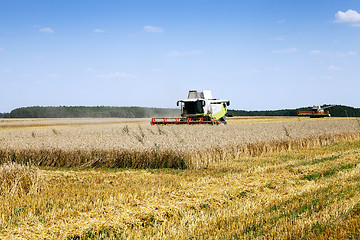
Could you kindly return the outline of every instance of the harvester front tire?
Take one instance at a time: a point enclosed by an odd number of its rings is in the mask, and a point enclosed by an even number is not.
[[[227,123],[225,119],[225,117],[223,117],[219,119],[225,126]]]

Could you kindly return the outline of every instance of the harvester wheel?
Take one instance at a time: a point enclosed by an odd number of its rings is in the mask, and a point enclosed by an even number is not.
[[[225,119],[225,117],[223,117],[219,119],[225,126],[227,123]]]

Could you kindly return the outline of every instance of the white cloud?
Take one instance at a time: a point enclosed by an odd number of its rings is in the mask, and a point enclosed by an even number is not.
[[[286,20],[284,19],[280,19],[282,20],[278,20],[277,23],[281,24],[286,22]]]
[[[45,56],[33,56],[32,59],[35,60],[41,60],[45,59]]]
[[[111,73],[99,75],[95,76],[98,78],[109,79],[129,79],[137,77],[135,75],[123,72],[114,72],[112,73]]]
[[[163,72],[166,70],[159,68],[155,68],[157,69],[152,69],[153,72]]]
[[[320,78],[326,80],[330,80],[335,79],[331,76],[330,76],[324,75],[326,76],[320,76]]]
[[[146,25],[148,26],[144,26],[144,30],[147,32],[158,33],[162,33],[163,31],[163,29],[162,28]]]
[[[93,72],[94,70],[95,69],[91,67],[87,67],[89,68],[84,69],[84,72]]]
[[[309,52],[309,54],[314,55],[323,55],[331,57],[339,57],[356,56],[357,54],[357,52],[355,51],[342,52],[338,51],[339,52],[330,51],[314,50],[313,50]]]
[[[8,73],[13,71],[12,70],[7,68],[6,69],[2,69],[2,72]]]
[[[58,78],[62,75],[59,74],[53,73],[52,74],[48,74],[47,77],[54,78]]]
[[[39,32],[50,34],[54,33],[54,30],[53,29],[49,27],[44,27],[46,28],[41,28],[40,27]]]
[[[319,55],[323,52],[319,50],[313,50],[309,52],[311,53],[309,54],[314,55]]]
[[[0,47],[0,52],[2,52],[6,50],[2,47]]]
[[[330,56],[336,57],[340,57],[353,56],[357,55],[357,52],[355,51],[350,51],[346,52],[334,52],[330,53]]]
[[[167,55],[172,56],[184,56],[199,55],[203,53],[202,51],[195,50],[193,51],[173,51],[169,52],[169,54]]]
[[[272,41],[282,41],[286,40],[282,37],[276,37],[274,38],[270,38],[267,40]]]
[[[340,23],[360,23],[360,15],[357,11],[353,10],[349,10],[345,12],[339,11],[335,14],[335,21],[333,22]]]
[[[26,74],[20,74],[19,77],[24,78],[31,78],[32,76],[32,74],[28,73],[24,73]]]
[[[282,70],[278,67],[266,67],[265,70],[268,71],[279,71]]]
[[[328,70],[335,71],[339,71],[343,70],[339,67],[332,65],[331,65],[327,67]]]
[[[272,53],[293,53],[297,51],[297,49],[295,48],[286,48],[288,49],[273,50]]]
[[[94,29],[94,33],[104,33],[105,31],[106,30],[100,29]]]
[[[331,80],[335,79],[333,77],[328,75],[323,75],[325,76],[317,76],[319,77],[313,76],[309,77],[309,80],[313,81],[324,80]]]

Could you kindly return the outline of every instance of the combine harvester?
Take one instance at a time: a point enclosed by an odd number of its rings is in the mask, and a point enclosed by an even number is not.
[[[314,105],[312,109],[312,111],[298,111],[298,116],[303,116],[313,118],[319,118],[330,117],[330,115],[329,111],[325,111],[324,109],[329,108],[334,106],[331,106],[323,107],[316,105]]]
[[[230,100],[225,100],[213,99],[212,95],[210,90],[204,90],[201,92],[194,90],[190,90],[187,99],[179,100],[176,105],[181,107],[181,118],[152,118],[150,124],[153,125],[161,124],[159,125],[176,124],[213,124],[213,125],[221,123],[226,124],[225,117],[226,112],[227,114],[227,108],[230,104]]]

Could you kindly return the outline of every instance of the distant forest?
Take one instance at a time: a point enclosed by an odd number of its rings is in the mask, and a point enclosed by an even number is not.
[[[69,107],[65,106],[53,107],[42,107],[37,106],[33,107],[29,107],[17,108],[11,111],[10,113],[2,114],[4,118],[116,118],[139,118],[162,117],[176,117],[180,116],[180,110],[176,109],[158,108],[134,107],[116,107],[98,106],[94,107],[76,106]]]
[[[291,109],[276,110],[256,111],[234,110],[228,110],[228,115],[237,116],[297,116],[298,110],[305,111],[311,111],[313,107],[303,107],[305,108]],[[331,116],[334,117],[360,117],[360,108],[355,108],[347,106],[337,105],[332,107],[325,109],[325,111],[329,111]],[[325,107],[326,105],[322,106]]]
[[[76,106],[69,107],[65,106],[53,107],[44,107],[37,106],[33,107],[16,108],[9,113],[0,113],[0,118],[110,118],[114,117],[121,118],[140,118],[163,117],[180,117],[180,109],[158,108],[136,107],[116,107],[98,106],[94,107]],[[307,107],[303,108],[278,110],[258,111],[232,110],[228,110],[228,116],[297,116],[297,111],[300,110],[306,111],[312,109],[312,107]],[[327,109],[333,117],[360,117],[360,108],[355,108],[347,106],[337,105]]]

